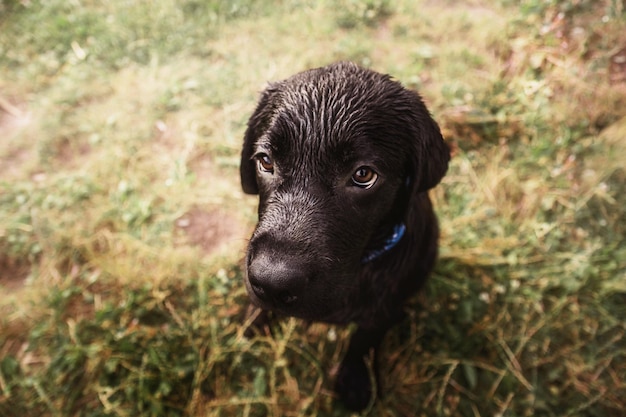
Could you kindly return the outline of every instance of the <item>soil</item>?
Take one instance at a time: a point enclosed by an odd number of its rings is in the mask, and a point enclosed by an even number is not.
[[[221,210],[207,211],[197,207],[194,207],[176,221],[177,228],[183,231],[186,237],[186,243],[200,247],[206,255],[214,252],[225,243],[236,241],[240,241],[244,239],[244,232],[243,228],[239,222],[225,213]]]
[[[31,268],[29,264],[12,259],[0,254],[0,290],[4,290],[10,292],[16,291],[24,287],[26,280],[30,273]]]

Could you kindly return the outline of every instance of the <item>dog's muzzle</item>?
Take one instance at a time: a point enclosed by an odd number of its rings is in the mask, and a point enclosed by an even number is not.
[[[248,269],[248,276],[249,288],[252,293],[259,301],[262,307],[280,310],[288,310],[301,300],[309,279],[308,272],[303,267],[296,262],[292,263],[282,260],[272,259],[264,254],[253,257],[249,262]]]

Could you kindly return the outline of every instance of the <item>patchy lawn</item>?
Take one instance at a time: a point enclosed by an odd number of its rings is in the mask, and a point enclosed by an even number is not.
[[[375,416],[611,416],[626,414],[626,127],[626,6],[623,1],[554,0],[396,1],[220,0],[78,2],[0,0],[0,379],[0,416],[346,416],[332,396],[333,378],[350,329],[286,319],[270,337],[243,338],[246,298],[240,267],[247,238],[256,220],[255,200],[241,193],[237,165],[245,124],[264,85],[310,67],[345,59],[389,73],[423,95],[455,153],[449,173],[433,194],[442,229],[440,262],[426,290],[407,307],[408,317],[385,341],[381,370],[385,395],[365,414]]]

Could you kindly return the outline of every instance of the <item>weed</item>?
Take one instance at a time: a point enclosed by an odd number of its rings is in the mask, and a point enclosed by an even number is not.
[[[345,28],[353,28],[361,24],[368,26],[374,26],[387,17],[392,13],[392,6],[390,1],[386,0],[370,0],[364,1],[345,0],[335,3],[338,26]]]

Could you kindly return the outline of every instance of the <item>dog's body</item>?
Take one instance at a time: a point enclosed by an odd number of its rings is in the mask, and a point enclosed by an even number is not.
[[[241,179],[244,192],[259,195],[259,222],[250,240],[246,261],[246,286],[253,303],[264,310],[311,320],[342,324],[354,321],[358,326],[337,376],[336,390],[349,409],[360,410],[368,404],[373,391],[364,358],[372,349],[376,349],[388,329],[403,317],[403,303],[422,286],[434,264],[437,254],[438,226],[427,191],[438,183],[447,170],[449,152],[438,127],[418,95],[386,76],[348,63],[337,63],[327,67],[310,70],[269,86],[263,94],[246,130],[242,154]]]

